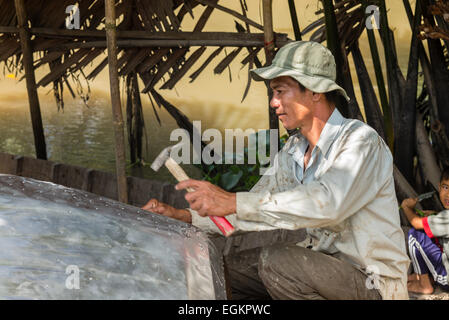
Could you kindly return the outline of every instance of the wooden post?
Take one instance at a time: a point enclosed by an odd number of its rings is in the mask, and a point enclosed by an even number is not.
[[[302,36],[301,34],[297,16],[296,9],[295,5],[294,0],[288,0],[290,14],[291,16],[292,24],[296,41],[300,41],[302,40]]]
[[[31,120],[33,129],[36,157],[39,159],[47,160],[46,146],[39,101],[37,91],[34,69],[33,62],[33,52],[31,45],[29,29],[24,0],[15,0],[15,6],[16,12],[21,46],[23,58],[23,65],[25,70],[26,84],[29,102]]]
[[[118,200],[128,204],[127,183],[125,167],[126,163],[124,131],[124,125],[121,106],[118,75],[117,56],[116,23],[115,0],[105,0],[105,25],[107,42],[110,86],[111,99],[115,137],[116,170],[118,193]]]
[[[271,63],[274,56],[274,34],[273,30],[272,11],[272,0],[263,0],[263,22],[265,46],[265,51],[267,58],[267,65]]]
[[[274,37],[272,15],[272,0],[263,0],[263,17],[264,39],[265,46],[264,44],[266,59],[266,66],[270,65],[274,56]],[[278,141],[278,148],[280,148],[279,137],[279,121],[274,109],[269,106],[269,129],[277,129]],[[267,85],[268,91],[269,103],[272,97],[272,92],[271,88]]]

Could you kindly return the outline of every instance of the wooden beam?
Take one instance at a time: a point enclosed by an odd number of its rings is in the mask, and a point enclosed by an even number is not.
[[[264,43],[266,59],[266,66],[270,65],[274,56],[274,52],[275,44],[273,28],[272,7],[272,0],[263,0],[263,7],[264,39]],[[269,116],[269,128],[277,130],[278,140],[278,147],[280,150],[279,135],[279,120],[274,109],[268,106]],[[271,87],[267,86],[269,102],[270,103],[272,96],[272,92]]]
[[[213,40],[217,38],[227,40],[238,40],[259,41],[264,38],[264,33],[258,32],[251,33],[233,32],[204,32],[200,31],[186,32],[177,32],[173,31],[163,32],[152,32],[136,30],[116,30],[117,39],[130,39],[167,40]],[[62,38],[106,38],[106,34],[105,30],[81,30],[69,29],[47,28],[36,27],[29,29],[29,32],[34,35],[49,38],[55,37]],[[18,27],[0,26],[0,33],[19,33]],[[276,39],[282,41],[288,41],[287,34],[283,33],[276,33]]]
[[[19,33],[19,29],[18,27],[10,26],[0,26],[0,33]]]
[[[223,40],[219,39],[211,40],[137,40],[133,39],[131,40],[117,40],[118,47],[123,48],[152,48],[157,47],[164,48],[187,47],[191,46],[226,47],[263,47],[264,43],[263,40],[252,41],[240,40]],[[94,47],[99,48],[107,47],[107,41],[88,41],[86,42],[73,42],[57,45],[52,45],[50,49],[57,50],[82,48],[90,48]],[[275,45],[280,46],[286,45],[287,41],[283,42],[278,41]]]
[[[161,32],[133,31],[130,30],[126,31],[116,31],[119,46],[128,47],[149,47],[153,46],[164,47],[173,47],[179,44],[183,46],[231,46],[240,47],[245,46],[264,47],[265,33],[217,32]],[[39,36],[51,38],[60,38],[70,40],[74,38],[80,38],[78,42],[67,44],[62,44],[60,48],[76,48],[93,46],[106,47],[106,34],[105,30],[70,30],[50,28],[31,28],[29,33]],[[280,33],[276,33],[274,45],[280,47],[286,44],[289,40],[286,34]],[[0,33],[18,33],[17,27],[0,26]],[[85,43],[82,38],[87,38]]]
[[[252,40],[255,37],[263,37],[263,33],[258,32],[248,33],[224,32],[203,32],[197,31],[187,32],[178,31],[156,32],[136,30],[116,30],[117,38],[155,39],[202,39],[200,38],[213,39],[218,35],[222,36],[226,39],[230,38],[234,39],[239,35],[238,39],[244,39],[247,37]],[[71,38],[75,37],[106,38],[106,30],[63,29],[42,27],[33,27],[28,29],[29,33],[40,36]],[[19,28],[12,26],[0,26],[0,33],[19,33]],[[287,34],[281,33],[276,33],[276,36],[286,40]]]
[[[36,155],[37,159],[47,159],[46,146],[40,107],[37,91],[33,62],[33,50],[31,46],[30,35],[28,29],[28,22],[24,0],[14,0],[18,24],[18,28],[23,58],[23,65],[25,70],[26,84],[29,102],[31,119],[33,130]]]
[[[109,75],[110,81],[111,103],[112,107],[115,138],[115,147],[116,169],[118,193],[118,200],[125,203],[128,203],[127,185],[126,172],[125,168],[126,164],[125,143],[124,136],[124,124],[121,106],[118,75],[117,52],[116,25],[115,0],[105,0],[105,24],[108,53]]]

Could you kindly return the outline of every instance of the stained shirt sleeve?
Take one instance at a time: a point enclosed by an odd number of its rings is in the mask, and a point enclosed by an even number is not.
[[[435,215],[429,216],[427,218],[427,228],[426,233],[428,232],[434,236],[435,237],[449,237],[449,210],[444,210]]]
[[[314,228],[332,226],[338,224],[359,210],[375,198],[380,189],[392,176],[392,158],[391,154],[379,136],[372,129],[354,130],[345,138],[339,147],[334,161],[319,179],[304,185],[299,185],[293,189],[282,192],[237,193],[237,223],[246,230],[261,230],[260,228],[271,226],[285,229]]]
[[[203,231],[210,234],[214,234],[218,233],[221,234],[221,231],[219,229],[209,217],[203,217],[199,215],[197,211],[193,210],[194,209],[187,208],[187,210],[191,213],[192,219],[192,225],[193,225],[199,228]],[[236,224],[236,217],[235,213],[230,215],[226,216],[226,218],[235,228]]]
[[[265,173],[247,194],[252,195],[257,195],[257,193],[264,190],[268,190],[275,191],[278,187],[276,181],[276,174],[277,168],[278,167],[274,166]],[[246,231],[259,230],[257,231],[278,229],[278,228],[266,224],[254,223],[250,221],[246,222],[241,222],[237,220],[236,214],[226,215],[226,219],[234,226],[236,235],[240,231]],[[200,216],[194,209],[187,208],[192,216],[192,225],[193,225],[203,230],[204,232],[213,234],[217,233],[221,233],[217,226],[214,224],[210,218]],[[276,155],[274,163],[278,164],[277,157]]]

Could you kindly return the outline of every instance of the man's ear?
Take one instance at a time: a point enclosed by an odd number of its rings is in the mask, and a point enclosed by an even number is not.
[[[317,102],[318,102],[323,98],[321,97],[325,94],[321,93],[318,93],[312,92],[312,101]]]

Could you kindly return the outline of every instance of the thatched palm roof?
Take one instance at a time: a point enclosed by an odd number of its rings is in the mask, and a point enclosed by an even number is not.
[[[205,52],[208,46],[218,47],[201,66],[189,73],[192,82],[215,58],[217,64],[214,73],[222,73],[240,52],[246,52],[246,57],[241,63],[251,65],[258,53],[264,46],[263,26],[247,18],[245,9],[240,13],[217,4],[218,0],[116,0],[117,30],[117,42],[119,49],[118,71],[120,76],[126,76],[136,72],[144,82],[143,92],[149,92],[161,79],[165,79],[162,89],[172,89],[179,80],[186,75]],[[94,79],[108,64],[107,58],[98,61],[90,73],[84,74],[83,69],[96,58],[101,56],[107,46],[105,27],[105,0],[78,0],[80,19],[80,30],[66,28],[67,7],[74,4],[74,0],[24,0],[25,8],[29,21],[29,31],[32,36],[31,45],[35,54],[38,51],[40,58],[33,63],[35,69],[48,65],[51,71],[37,81],[37,87],[43,87],[53,83],[58,99],[62,99],[62,89],[66,86],[73,94],[68,75],[79,74],[89,80]],[[17,65],[21,69],[22,55],[17,26],[16,10],[14,0],[0,0],[0,7],[2,11],[0,18],[0,62],[4,61],[10,70]],[[213,10],[221,10],[225,12],[238,23],[238,32],[202,32]],[[195,16],[196,24],[193,30],[181,30],[181,23],[186,15],[192,15],[195,7],[204,7],[200,16]],[[281,46],[288,40],[285,34],[276,34],[276,45]],[[229,54],[224,56],[223,47],[232,47],[236,48]],[[191,47],[199,47],[193,53],[189,52]],[[249,33],[249,27],[258,31]]]

